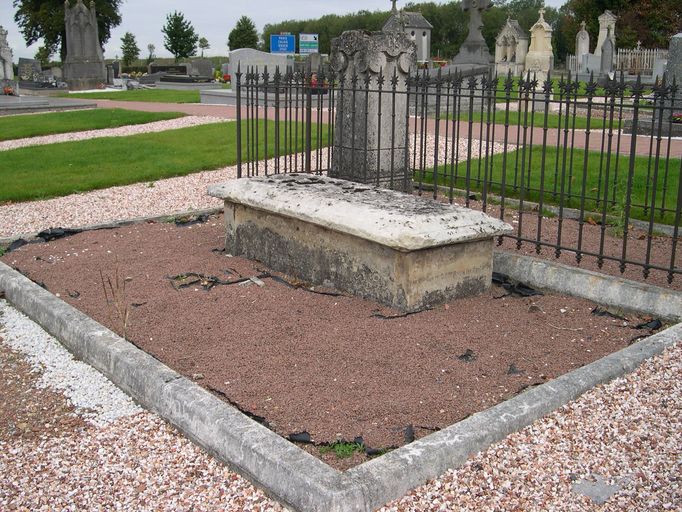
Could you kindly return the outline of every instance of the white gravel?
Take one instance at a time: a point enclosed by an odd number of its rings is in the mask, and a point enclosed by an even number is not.
[[[222,118],[205,116],[186,116],[175,119],[159,121],[135,125],[131,125],[114,128],[83,131],[26,138],[4,141],[0,141],[0,152],[25,147],[83,140],[107,137],[120,137],[146,133],[158,132],[221,122],[231,122]]]
[[[86,421],[101,426],[111,423],[121,418],[133,415],[143,411],[130,397],[117,388],[99,372],[85,363],[74,360],[73,356],[40,327],[24,315],[8,305],[6,301],[0,299],[0,331],[6,344],[13,349],[22,353],[33,368],[41,373],[38,386],[62,393]]]
[[[57,437],[42,436],[37,440],[0,440],[0,510],[45,511],[61,510],[68,511],[92,510],[181,511],[228,510],[281,511],[282,507],[269,499],[247,481],[199,449],[156,415],[143,410],[95,369],[74,359],[55,339],[5,301],[0,299],[0,347],[5,345],[23,354],[35,371],[41,374],[37,384],[62,394],[91,426]]]
[[[216,170],[193,173],[186,176],[99,190],[40,201],[25,202],[0,205],[0,237],[10,237],[38,232],[51,227],[80,227],[132,218],[165,215],[195,209],[222,207],[222,201],[205,195],[209,185],[236,178],[237,166],[231,166]],[[433,149],[435,138],[430,135],[426,140],[427,151],[425,169],[433,165],[434,159]],[[460,140],[459,146],[460,158],[465,155],[469,145],[468,140]],[[439,162],[445,161],[445,143],[442,139],[439,145]],[[321,153],[321,168],[327,168],[327,150]],[[478,154],[479,141],[474,140],[471,145],[473,154]],[[498,153],[504,149],[501,144],[491,144],[491,149]],[[271,173],[274,169],[274,158],[267,162]],[[284,170],[284,160],[290,157],[280,157],[280,166]],[[313,168],[317,167],[316,153],[313,153]],[[302,155],[298,155],[299,166],[303,165]],[[259,167],[262,174],[264,167],[264,162],[260,162]],[[247,167],[245,163],[244,174]]]

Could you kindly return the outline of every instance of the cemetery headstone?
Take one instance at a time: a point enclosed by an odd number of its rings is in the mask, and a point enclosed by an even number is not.
[[[40,81],[42,74],[42,68],[40,63],[41,62],[35,59],[19,58],[18,65],[18,76],[21,81],[32,82],[36,82]]]
[[[13,54],[8,44],[7,39],[8,32],[0,25],[0,79],[7,80],[14,80],[13,61]]]
[[[78,0],[74,7],[66,3],[65,9],[66,46],[67,54],[64,67],[64,75],[70,89],[77,90],[92,89],[105,82],[107,78],[102,49],[99,40],[97,20],[95,5],[92,0],[87,8],[82,0]]]
[[[585,56],[589,55],[589,49],[590,39],[589,34],[586,29],[586,25],[585,21],[581,21],[581,30],[577,33],[576,38],[576,44],[575,55],[577,60],[578,68],[578,72],[585,72],[586,66]]]
[[[468,35],[452,62],[457,65],[484,65],[489,66],[491,63],[491,58],[487,44],[482,34],[483,21],[482,20],[482,13],[491,7],[491,0],[463,0],[462,5],[462,9],[470,14]]]
[[[148,74],[162,73],[166,75],[189,75],[190,64],[184,63],[180,63],[169,65],[156,64],[155,62],[151,62],[148,67]]]
[[[598,17],[599,25],[599,33],[594,55],[601,56],[603,45],[607,38],[611,39],[614,48],[616,48],[616,36],[615,27],[617,16],[607,9],[603,14]]]
[[[189,75],[194,76],[206,78],[213,78],[214,74],[214,67],[212,61],[208,59],[193,59],[190,63],[190,70]]]
[[[317,71],[321,66],[322,62],[321,54],[317,53],[313,53],[308,55],[308,57],[310,68],[313,72]]]
[[[613,66],[615,49],[612,42],[611,38],[607,36],[602,46],[601,59],[600,71],[600,75],[604,76],[609,75],[613,72]]]
[[[667,82],[671,84],[674,79],[678,87],[682,87],[682,31],[672,37],[670,42],[667,62],[665,74]]]
[[[282,54],[272,54],[249,48],[244,48],[230,51],[230,59],[228,69],[234,83],[238,66],[244,74],[248,68],[258,68],[261,73],[266,66],[272,74],[278,66],[281,73],[284,73],[288,67],[294,68],[294,59],[292,55]]]
[[[369,92],[358,94],[347,92],[338,94],[334,136],[334,148],[330,176],[362,183],[376,184],[382,187],[408,191],[411,186],[411,178],[408,171],[408,148],[406,143],[407,123],[407,74],[416,68],[416,44],[403,32],[382,32],[348,31],[332,40],[331,65],[344,88],[358,87],[367,90],[365,84],[369,83]],[[377,119],[380,111],[386,115],[381,116],[381,127],[376,123],[365,123],[366,118]],[[383,94],[378,91],[380,72],[384,79]],[[391,94],[393,77],[397,78],[395,95]]]
[[[544,7],[538,11],[540,16],[538,20],[531,28],[531,38],[530,47],[526,59],[525,71],[536,77],[540,82],[547,78],[549,72],[553,67],[552,32],[552,27],[544,20]]]

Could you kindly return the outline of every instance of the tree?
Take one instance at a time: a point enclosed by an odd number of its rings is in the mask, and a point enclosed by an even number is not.
[[[187,58],[196,54],[197,48],[198,37],[193,26],[189,20],[185,20],[184,15],[179,12],[175,11],[167,16],[166,23],[162,29],[162,33],[164,33],[164,46],[170,53],[174,55],[176,63],[180,58]]]
[[[566,35],[568,39],[574,41],[580,22],[584,20],[587,24],[587,29],[590,34],[591,51],[595,46],[599,29],[598,18],[606,9],[610,10],[617,16],[616,27],[617,46],[626,48],[635,46],[638,40],[642,42],[642,46],[646,48],[668,48],[671,36],[682,30],[682,11],[679,7],[679,0],[570,0],[562,8],[562,12],[568,17],[573,19],[572,32]]]
[[[140,50],[136,43],[135,36],[130,32],[126,32],[121,39],[121,49],[123,57],[122,58],[123,64],[126,66],[130,66],[133,62],[139,58]]]
[[[36,60],[40,61],[42,67],[47,67],[49,64],[51,58],[51,54],[48,48],[41,46],[36,53],[34,57]]]
[[[64,16],[64,0],[13,0],[13,6],[16,10],[14,19],[21,31],[25,41],[28,46],[42,39],[43,45],[50,54],[59,52],[62,62],[66,57],[66,40]],[[110,39],[111,29],[119,25],[121,21],[119,10],[122,0],[95,0],[98,24],[99,39],[101,46]]]
[[[208,41],[205,37],[201,37],[198,42],[198,45],[201,50],[201,56],[203,59],[204,55],[204,50],[210,49],[210,45]]]
[[[257,48],[259,40],[254,22],[246,16],[242,16],[228,36],[228,46],[230,50],[233,50],[241,48]]]
[[[151,43],[150,42],[147,46],[148,52],[147,64],[150,64],[154,59],[155,45]]]

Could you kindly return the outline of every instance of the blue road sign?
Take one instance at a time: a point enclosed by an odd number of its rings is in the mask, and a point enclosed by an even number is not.
[[[296,54],[296,40],[295,35],[274,35],[274,34],[270,36],[270,53],[275,53]]]

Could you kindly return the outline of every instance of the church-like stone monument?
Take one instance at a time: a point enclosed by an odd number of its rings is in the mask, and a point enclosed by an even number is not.
[[[368,33],[364,31],[348,31],[332,40],[330,63],[342,86],[337,95],[337,101],[334,137],[334,148],[329,176],[399,190],[410,190],[411,178],[408,171],[407,122],[407,73],[416,69],[416,44],[402,31]],[[367,123],[367,119],[378,119],[381,111],[381,127],[375,122]],[[385,94],[378,93],[380,75],[383,80],[381,87]],[[396,94],[392,94],[394,78]],[[355,87],[360,93],[351,92]]]
[[[507,75],[510,71],[515,77],[520,75],[524,72],[525,61],[528,50],[529,39],[527,34],[523,30],[517,20],[513,20],[509,18],[496,38],[496,46],[495,59],[496,71],[498,75]]]
[[[14,79],[13,64],[13,54],[8,44],[7,39],[8,32],[0,25],[0,80],[5,80],[9,81]]]
[[[491,56],[481,30],[483,26],[482,17],[483,12],[491,7],[491,0],[463,0],[462,5],[462,10],[470,12],[469,28],[469,32],[457,55],[453,59],[453,64],[458,65],[487,66],[491,65]]]
[[[417,49],[416,55],[419,62],[428,62],[431,57],[431,35],[433,27],[429,21],[425,19],[421,13],[415,12],[398,11],[396,4],[396,0],[392,0],[392,6],[391,15],[381,30],[385,32],[403,31],[415,42]]]
[[[65,7],[66,46],[67,54],[64,69],[64,76],[70,90],[82,90],[95,88],[106,82],[107,77],[102,48],[99,41],[97,20],[94,1],[90,2],[89,8],[84,5],[82,0],[78,0],[73,7],[65,0]]]
[[[530,47],[526,59],[525,72],[534,75],[539,80],[545,80],[553,66],[552,31],[551,26],[545,21],[544,16],[545,8],[539,10],[539,19],[531,28],[531,38]]]

